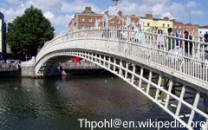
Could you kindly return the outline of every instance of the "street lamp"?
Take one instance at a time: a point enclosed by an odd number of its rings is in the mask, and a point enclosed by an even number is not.
[[[114,4],[114,6],[117,6],[117,4],[119,0],[112,0]]]
[[[115,13],[117,13],[117,5],[119,0],[112,0],[114,4],[115,9]]]
[[[119,0],[113,0],[114,5],[117,12],[117,5]]]

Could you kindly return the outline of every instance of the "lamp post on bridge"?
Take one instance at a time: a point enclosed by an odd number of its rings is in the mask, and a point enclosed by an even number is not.
[[[117,11],[117,5],[119,0],[112,0]]]
[[[108,26],[109,17],[108,19],[109,16],[106,14],[104,14],[103,19],[103,23],[104,29],[108,29],[109,24]],[[118,11],[117,13],[117,5],[119,0],[112,0],[114,4],[115,10],[114,15],[117,15]]]

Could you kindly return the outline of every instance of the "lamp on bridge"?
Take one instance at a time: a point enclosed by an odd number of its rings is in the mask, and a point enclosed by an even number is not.
[[[114,4],[114,6],[117,6],[117,4],[119,0],[113,0]]]
[[[117,9],[117,5],[119,0],[112,0],[114,4],[116,11]]]

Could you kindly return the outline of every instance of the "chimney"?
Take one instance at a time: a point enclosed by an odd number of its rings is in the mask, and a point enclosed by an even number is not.
[[[208,25],[204,26],[201,28],[208,29]]]
[[[104,14],[107,15],[108,15],[108,11],[105,11]]]
[[[91,12],[91,7],[90,6],[86,6],[85,9],[86,12]]]
[[[131,17],[136,17],[136,15],[134,14],[132,14]]]
[[[122,16],[122,11],[119,11],[118,14],[121,18]]]
[[[148,19],[152,19],[153,17],[152,18],[152,13],[148,13],[147,15],[146,13],[146,18]]]
[[[169,20],[172,20],[170,21],[176,22],[175,18],[173,18]]]
[[[168,21],[169,20],[169,16],[168,18],[167,16],[163,18],[164,20]]]

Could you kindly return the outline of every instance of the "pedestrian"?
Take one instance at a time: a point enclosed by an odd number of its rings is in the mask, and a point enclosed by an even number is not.
[[[207,31],[204,35],[204,41],[207,42],[208,42],[208,33]]]
[[[191,40],[192,40],[192,36],[188,34],[190,33],[188,31],[184,31],[184,38],[186,39],[184,43],[185,52],[185,56],[189,56],[188,57],[192,55],[192,45],[193,47]]]
[[[204,37],[202,33],[202,30],[201,32],[200,30],[199,35],[200,42],[203,42],[203,37]]]
[[[208,44],[208,33],[207,31],[204,35],[204,36],[205,48]]]
[[[202,68],[205,68],[203,67],[208,68],[208,46],[207,46],[204,51],[204,59],[202,63]],[[204,74],[204,71],[203,72]]]
[[[206,47],[205,50],[205,63],[208,63],[208,47]]]
[[[160,28],[158,31],[157,40],[157,45],[158,49],[162,49],[162,51],[165,45],[165,41],[163,32]]]
[[[180,48],[182,45],[182,39],[181,41],[180,36],[178,32],[176,31],[178,30],[173,31],[175,32],[175,36],[176,46],[178,46]]]
[[[140,42],[139,41],[139,34],[140,26],[135,26],[134,31],[135,31],[135,35],[134,38],[136,43]]]
[[[175,48],[175,41],[174,37],[175,37],[173,33],[172,32],[172,28],[168,28],[167,42],[167,47],[168,51],[171,50]]]

